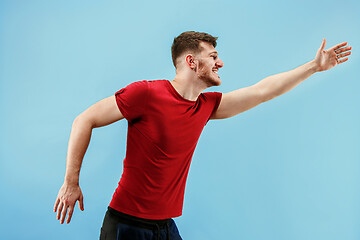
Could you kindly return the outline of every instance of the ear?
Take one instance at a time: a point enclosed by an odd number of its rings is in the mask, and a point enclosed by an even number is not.
[[[190,69],[194,70],[196,67],[195,59],[193,55],[191,54],[187,54],[185,58],[186,64]]]

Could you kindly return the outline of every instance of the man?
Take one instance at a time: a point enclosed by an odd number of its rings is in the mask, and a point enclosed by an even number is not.
[[[159,239],[181,239],[173,218],[181,215],[186,180],[193,152],[203,128],[210,119],[225,119],[236,115],[287,92],[315,73],[327,70],[348,60],[347,56],[351,54],[351,47],[346,47],[346,41],[324,51],[326,40],[324,39],[316,55],[315,59],[293,70],[268,77],[252,86],[225,93],[213,92],[201,93],[207,88],[220,85],[221,81],[217,71],[224,66],[215,49],[217,38],[205,33],[190,31],[181,34],[175,38],[172,47],[172,59],[177,72],[174,80],[137,81],[95,104],[82,113],[74,120],[69,142],[65,179],[55,203],[54,210],[62,225],[67,215],[67,223],[70,222],[76,201],[79,201],[79,208],[84,211],[83,197],[79,184],[79,174],[82,161],[90,140],[92,129],[108,125],[124,118],[128,119],[128,130],[126,156],[124,160],[124,169],[121,179],[106,213],[101,231],[100,239]]]

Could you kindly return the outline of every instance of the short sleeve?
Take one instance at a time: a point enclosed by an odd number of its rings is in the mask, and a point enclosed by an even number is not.
[[[208,120],[207,118],[207,123],[210,119],[210,118],[217,110],[221,101],[222,95],[222,93],[218,92],[207,92],[206,95],[207,100],[209,103],[207,104],[211,104],[212,108],[211,115],[210,113]]]
[[[121,89],[115,93],[115,97],[117,105],[120,111],[126,119],[130,122],[140,119],[143,115],[146,109],[147,98],[148,94],[148,82],[145,80],[139,81],[132,83]]]

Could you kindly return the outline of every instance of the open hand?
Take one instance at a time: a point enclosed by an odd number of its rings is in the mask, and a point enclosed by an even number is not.
[[[318,71],[323,71],[328,70],[339,64],[346,62],[348,59],[348,57],[345,57],[351,54],[350,50],[353,49],[349,46],[345,47],[347,45],[347,41],[336,45],[326,50],[324,50],[326,43],[326,39],[324,38],[321,46],[317,52],[315,59],[316,64],[317,63],[318,67]]]
[[[80,187],[77,185],[72,185],[64,183],[60,190],[59,191],[54,207],[54,212],[57,212],[57,218],[61,222],[59,223],[63,224],[67,213],[68,208],[69,210],[67,219],[67,223],[70,223],[76,201],[79,201],[79,206],[80,210],[84,211],[83,198],[83,196]],[[60,216],[61,216],[61,220],[60,220]]]

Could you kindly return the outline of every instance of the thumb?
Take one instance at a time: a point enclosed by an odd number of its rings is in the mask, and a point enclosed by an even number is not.
[[[323,51],[326,45],[326,39],[324,38],[320,48],[319,51]]]
[[[79,207],[81,211],[84,211],[83,197],[81,194],[79,201]]]

